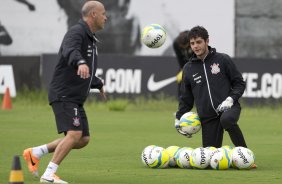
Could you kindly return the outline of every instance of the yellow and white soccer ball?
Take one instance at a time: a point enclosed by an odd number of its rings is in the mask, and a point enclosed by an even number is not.
[[[232,151],[232,163],[233,167],[237,168],[238,169],[251,169],[251,167],[254,163],[255,159],[255,155],[254,154],[250,149],[242,147],[235,147]]]
[[[209,150],[205,148],[200,147],[195,149],[194,149],[191,154],[190,163],[191,166],[195,168],[202,169],[204,169],[208,167],[210,163],[210,150]]]
[[[149,158],[148,160],[149,156],[149,155],[153,148],[158,147],[155,145],[150,145],[146,147],[145,147],[143,151],[142,150],[141,158],[142,162],[145,166],[149,167]]]
[[[207,146],[209,147],[204,147],[207,149],[211,151],[211,152],[217,150],[217,148],[212,146]]]
[[[176,155],[176,161],[177,165],[181,168],[192,168],[192,166],[190,164],[190,160],[193,149],[194,148],[188,147],[184,147],[179,150],[179,151]]]
[[[225,170],[229,168],[232,162],[231,154],[227,149],[223,148],[219,148],[215,150],[210,154],[210,164],[211,168],[218,170]]]
[[[152,48],[157,48],[161,47],[164,43],[166,39],[166,32],[164,28],[161,25],[157,24],[152,24],[145,26],[142,31],[141,38],[142,43],[146,45],[147,47]]]
[[[204,147],[209,150],[209,156],[211,156],[212,152],[216,150],[217,150],[217,148],[212,146],[207,146],[209,147]]]
[[[182,131],[191,135],[197,133],[201,128],[201,124],[200,119],[197,113],[193,112],[187,112],[181,116],[179,124],[180,128]]]
[[[234,147],[229,145],[225,145],[220,148],[228,149],[226,150],[230,152],[232,151]]]
[[[176,165],[176,155],[181,148],[177,146],[170,146],[166,148],[166,150],[169,154],[170,158],[169,163],[169,167],[175,167]]]
[[[148,167],[153,168],[165,168],[168,166],[169,162],[169,153],[163,148],[155,145],[151,145],[149,146],[148,146],[142,151],[141,158],[143,164]]]

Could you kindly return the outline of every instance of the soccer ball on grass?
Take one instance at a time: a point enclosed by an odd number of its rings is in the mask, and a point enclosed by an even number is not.
[[[205,148],[200,147],[195,149],[194,149],[191,154],[190,159],[190,165],[195,168],[202,169],[204,169],[208,167],[210,163],[210,150],[209,150]]]
[[[219,148],[215,150],[210,154],[210,164],[211,168],[218,170],[225,170],[229,168],[231,164],[232,161],[230,152],[227,149],[223,148]]]
[[[170,167],[175,167],[176,165],[176,155],[181,148],[177,146],[170,146],[166,148],[166,150],[169,154],[170,157],[169,164]]]
[[[141,159],[143,164],[148,167],[153,168],[165,168],[168,166],[169,162],[169,154],[164,148],[154,145],[149,145],[151,146],[147,146],[143,151],[141,155]]]
[[[232,166],[233,166],[238,169],[251,169],[252,165],[254,164],[255,158],[254,154],[250,149],[242,147],[235,147],[232,151]]]
[[[189,147],[184,147],[180,149],[176,156],[176,161],[177,165],[181,168],[192,168],[192,166],[190,164],[191,155],[193,150],[193,148]]]

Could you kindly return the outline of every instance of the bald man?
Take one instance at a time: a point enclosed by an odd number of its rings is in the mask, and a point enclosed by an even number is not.
[[[102,80],[94,76],[97,68],[97,50],[95,33],[103,28],[107,19],[105,9],[103,4],[97,1],[87,1],[83,6],[81,11],[82,19],[68,31],[65,35],[59,50],[58,58],[58,62],[53,75],[53,78],[50,84],[48,93],[49,103],[52,107],[55,116],[58,133],[64,133],[64,138],[57,139],[50,143],[35,147],[24,149],[23,156],[27,163],[29,170],[33,175],[38,176],[38,165],[42,156],[54,152],[53,156],[40,180],[43,183],[59,183],[63,184],[68,183],[60,178],[55,174],[60,164],[72,149],[80,149],[86,146],[90,139],[89,128],[86,114],[83,105],[89,93],[90,88],[95,88],[100,90],[102,97],[106,98],[103,88]]]

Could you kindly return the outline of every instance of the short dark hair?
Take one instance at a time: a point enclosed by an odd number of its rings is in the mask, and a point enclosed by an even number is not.
[[[200,26],[196,26],[192,28],[189,33],[188,37],[189,41],[193,38],[201,37],[202,38],[206,41],[209,37],[208,32],[204,27]]]
[[[176,39],[176,42],[181,45],[185,45],[189,43],[189,41],[188,37],[189,31],[187,30],[180,32]]]

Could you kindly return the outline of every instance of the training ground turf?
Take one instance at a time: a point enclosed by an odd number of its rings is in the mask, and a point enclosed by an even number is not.
[[[148,145],[153,144],[164,147],[175,145],[182,147],[186,146],[190,146],[194,148],[201,146],[201,133],[199,133],[191,139],[187,139],[177,133],[174,127],[173,109],[170,104],[167,109],[163,104],[158,108],[150,109],[150,107],[144,108],[140,108],[137,106],[126,109],[124,112],[110,111],[105,107],[96,107],[92,105],[87,105],[86,110],[89,118],[91,134],[92,138],[88,146],[81,150],[73,150],[70,154],[62,163],[57,173],[62,179],[67,181],[72,184],[158,184],[175,184],[179,183],[196,184],[216,183],[237,184],[247,184],[268,183],[273,184],[282,182],[282,108],[247,108],[243,109],[239,123],[249,147],[255,153],[258,169],[243,171],[232,169],[224,171],[187,169],[152,169],[144,167],[141,161],[140,156],[143,149]],[[30,105],[26,107],[22,105],[14,104],[13,109],[8,111],[0,111],[0,184],[8,183],[12,163],[13,155],[21,155],[23,150],[28,147],[40,145],[61,136],[56,134],[54,119],[51,109],[48,105]],[[29,184],[37,184],[39,180],[33,178],[29,173],[22,157],[21,158],[21,164],[24,176],[24,183]],[[47,155],[41,160],[39,172],[43,173],[52,155]],[[224,145],[230,144],[230,138],[225,133]]]

